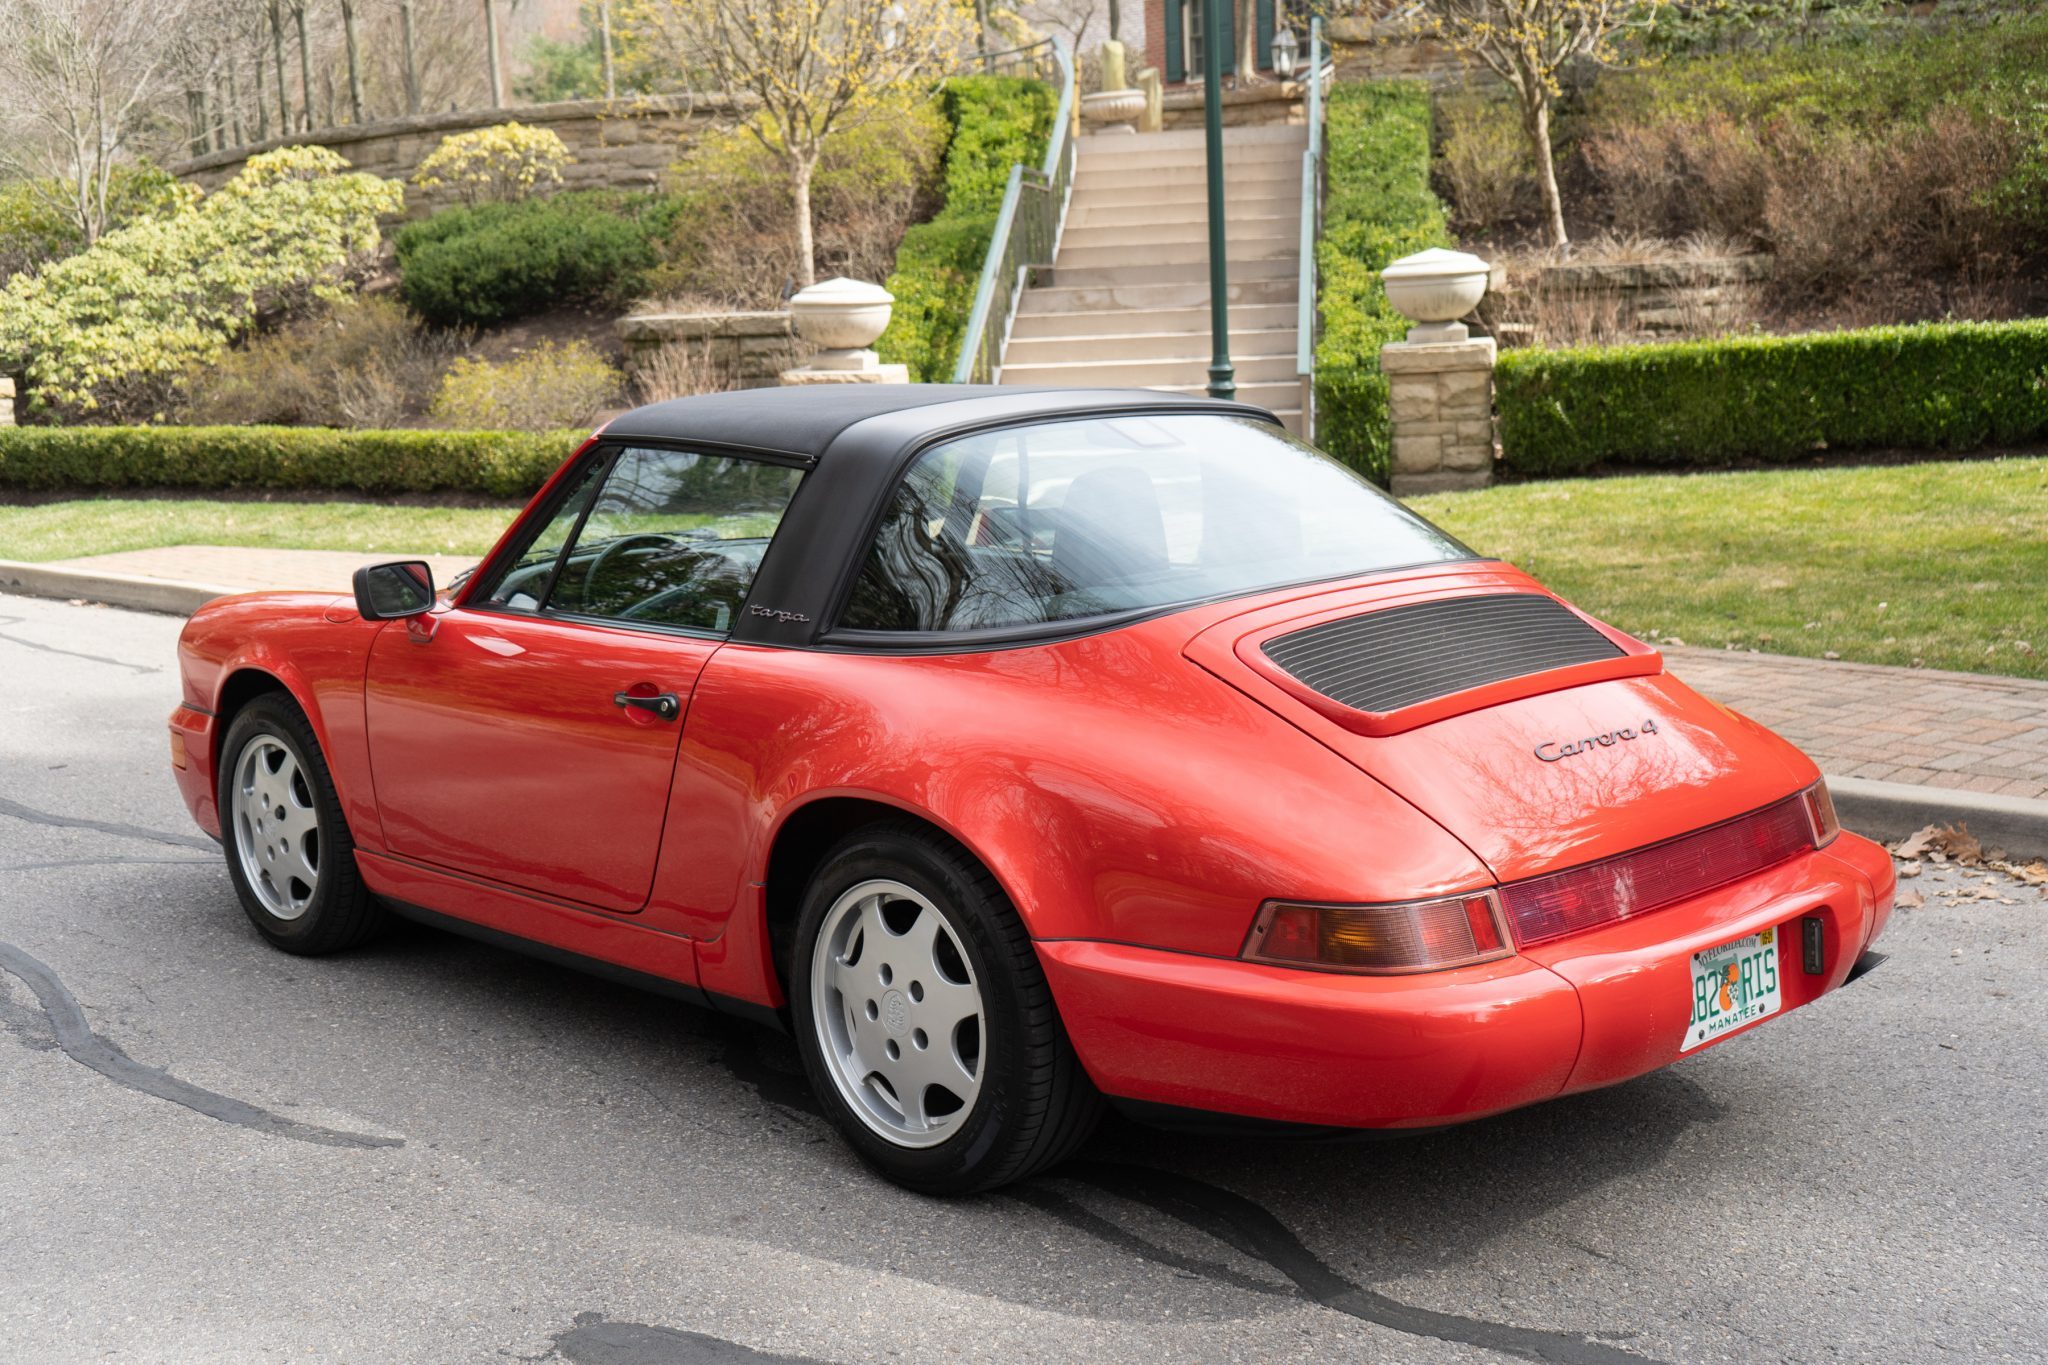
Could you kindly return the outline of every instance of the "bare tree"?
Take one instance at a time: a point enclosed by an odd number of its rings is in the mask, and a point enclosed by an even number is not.
[[[154,99],[165,93],[165,66],[172,52],[186,0],[155,0],[147,5],[121,0],[0,0],[0,144],[0,164],[37,186],[54,184],[53,202],[91,243],[106,230],[111,176]]]
[[[361,124],[364,120],[363,88],[359,50],[357,19],[358,0],[339,0],[344,34],[346,70],[351,123]]]
[[[906,83],[934,76],[958,61],[973,30],[972,13],[957,0],[628,0],[620,16],[628,43],[678,72],[703,71],[722,91],[751,98],[755,113],[743,126],[781,163],[789,178],[798,242],[799,284],[806,286],[817,280],[810,184],[828,135],[862,124],[889,106],[886,96]]]
[[[1619,44],[1629,35],[1648,30],[1672,0],[1424,0],[1412,26],[1476,61],[1513,94],[1543,196],[1551,244],[1561,246],[1568,242],[1555,170],[1550,128],[1550,104],[1561,92],[1561,75],[1576,60],[1612,64],[1622,59]]]

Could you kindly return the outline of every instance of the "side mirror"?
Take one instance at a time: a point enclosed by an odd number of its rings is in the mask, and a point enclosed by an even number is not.
[[[385,620],[406,618],[424,613],[432,607],[435,597],[431,568],[425,561],[401,561],[362,567],[353,574],[353,590],[358,612],[364,620]]]

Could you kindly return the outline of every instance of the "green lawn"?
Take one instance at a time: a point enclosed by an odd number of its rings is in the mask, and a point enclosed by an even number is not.
[[[22,506],[0,505],[0,559],[40,561],[181,544],[439,554],[484,554],[517,513],[517,506],[477,508],[391,507],[356,503],[117,499],[108,497]]]
[[[1415,499],[1420,510],[1481,552],[1512,560],[1585,609],[1645,638],[1677,636],[1687,643],[1849,659],[2048,678],[2048,459],[2031,457],[1894,466],[1538,482]],[[512,508],[448,509],[357,504],[94,499],[0,508],[0,559],[41,560],[182,543],[456,554],[484,552],[513,515]]]
[[[1591,613],[1645,638],[1678,636],[1684,643],[1894,664],[2048,678],[2048,459],[2030,457],[1885,466],[1535,482],[1413,499],[1413,506],[1477,550],[1512,561]]]

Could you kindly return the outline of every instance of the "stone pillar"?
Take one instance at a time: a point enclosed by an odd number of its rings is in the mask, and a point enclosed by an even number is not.
[[[1497,350],[1492,337],[1434,342],[1396,342],[1381,348],[1381,367],[1390,384],[1389,404],[1392,436],[1391,487],[1396,496],[1485,486],[1491,482],[1495,453],[1492,374]]]
[[[0,426],[11,426],[15,424],[15,381],[10,377],[0,376]]]
[[[799,336],[820,348],[804,366],[783,371],[778,378],[782,385],[873,383],[908,383],[907,366],[881,363],[871,346],[888,326],[894,297],[879,285],[838,277],[800,290],[791,300],[792,319]]]

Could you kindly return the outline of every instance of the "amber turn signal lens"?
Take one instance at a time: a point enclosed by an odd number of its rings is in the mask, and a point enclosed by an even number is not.
[[[179,771],[187,769],[189,761],[185,738],[182,732],[174,729],[170,732],[170,749],[172,766]]]
[[[1242,954],[1245,959],[1282,965],[1364,973],[1390,974],[1444,970],[1510,955],[1498,902],[1491,891],[1421,901],[1371,905],[1337,905],[1267,902],[1256,918]]]
[[[1826,846],[1842,831],[1825,778],[1808,788],[1802,795],[1813,830],[1815,848]]]

